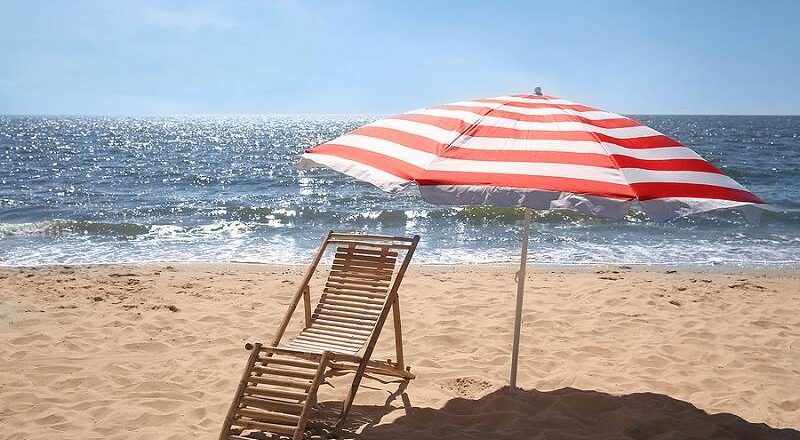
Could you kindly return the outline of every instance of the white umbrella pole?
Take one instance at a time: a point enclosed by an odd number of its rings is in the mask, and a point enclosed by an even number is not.
[[[517,290],[515,320],[513,340],[509,394],[515,394],[519,391],[516,385],[521,324],[523,301],[525,280],[526,276],[527,256],[529,237],[529,231],[531,220],[531,209],[525,207],[524,216],[520,265],[516,275],[517,285]]]

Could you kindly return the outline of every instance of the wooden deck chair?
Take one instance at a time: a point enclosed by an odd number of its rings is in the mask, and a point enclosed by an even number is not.
[[[355,371],[354,379],[346,397],[335,429],[341,429],[351,408],[364,373],[393,376],[411,380],[415,377],[404,363],[398,293],[398,289],[418,243],[419,235],[412,238],[330,232],[324,238],[293,299],[271,345],[247,344],[246,348],[251,352],[231,406],[224,421],[219,440],[244,440],[249,431],[288,436],[296,440],[302,439],[316,400],[317,389],[327,376],[337,371]],[[390,310],[393,314],[396,360],[374,361],[371,356]],[[309,283],[328,247],[335,247],[335,255],[319,302],[312,311]],[[283,336],[302,298],[304,305],[304,328],[293,338],[284,343]]]

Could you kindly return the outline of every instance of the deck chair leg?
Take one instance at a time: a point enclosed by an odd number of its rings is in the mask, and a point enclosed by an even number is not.
[[[359,364],[354,378],[343,405],[339,418],[333,432],[338,434],[344,426],[347,417],[352,407],[359,386],[365,372],[371,349],[369,354],[364,356],[364,359]]]
[[[312,323],[312,314],[310,296],[310,288],[307,284],[303,289],[304,313],[305,325],[304,329],[310,327]]]
[[[392,307],[393,311],[393,317],[395,341],[397,367],[402,371],[405,370],[402,336],[399,302],[399,295],[395,300]]]

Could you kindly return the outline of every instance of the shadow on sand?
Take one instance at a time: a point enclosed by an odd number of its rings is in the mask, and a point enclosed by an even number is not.
[[[726,413],[710,414],[688,403],[662,394],[644,393],[616,396],[595,391],[566,388],[547,392],[521,390],[516,396],[509,396],[504,387],[478,399],[453,398],[440,409],[412,407],[402,384],[400,389],[391,395],[384,406],[354,406],[344,436],[353,437],[355,431],[360,431],[359,439],[610,439],[618,440],[669,439],[697,439],[800,440],[800,431],[792,429],[776,429],[762,423],[751,423],[735,415]],[[378,425],[378,421],[391,411],[400,411],[405,413],[392,422]],[[322,405],[336,412],[337,405],[331,402]]]

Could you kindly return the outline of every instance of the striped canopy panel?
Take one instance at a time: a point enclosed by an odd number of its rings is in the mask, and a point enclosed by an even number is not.
[[[387,191],[399,191],[412,182],[417,184],[424,199],[439,204],[521,206],[537,209],[566,209],[612,218],[623,218],[635,200],[655,220],[664,220],[713,209],[734,207],[747,208],[764,204],[759,198],[680,142],[626,117],[555,97],[523,94],[459,102],[412,111],[373,122],[337,138],[306,151],[301,157],[301,168],[324,166],[373,184]]]

